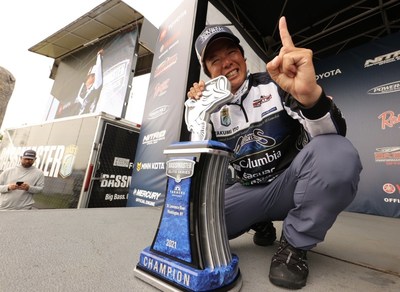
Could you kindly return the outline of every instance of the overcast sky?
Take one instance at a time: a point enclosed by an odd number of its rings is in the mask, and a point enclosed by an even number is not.
[[[104,1],[94,0],[71,0],[65,1],[55,0],[39,0],[33,1],[13,0],[11,1],[2,1],[0,12],[1,41],[0,50],[0,65],[12,73],[16,79],[16,83],[13,94],[8,105],[1,129],[16,127],[21,125],[42,122],[47,112],[46,106],[49,99],[53,81],[49,77],[51,68],[54,60],[50,58],[28,51],[28,49],[88,12]],[[123,1],[142,14],[158,28],[182,1],[183,0],[127,0]]]

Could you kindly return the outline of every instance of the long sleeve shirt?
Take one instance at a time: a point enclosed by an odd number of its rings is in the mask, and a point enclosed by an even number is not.
[[[296,155],[313,137],[324,134],[337,134],[345,136],[346,132],[346,123],[340,111],[329,97],[322,93],[317,103],[311,108],[305,108],[290,95],[279,88],[267,72],[250,74],[242,86],[235,94],[233,101],[224,106],[217,112],[211,115],[211,121],[213,128],[213,139],[223,142],[234,151],[234,157],[231,164],[235,171],[238,179],[243,185],[248,185],[269,183],[288,167]]]
[[[4,170],[0,175],[0,210],[12,210],[31,209],[34,203],[33,194],[39,193],[43,190],[44,184],[44,175],[42,171],[33,166],[26,168],[20,165]],[[21,181],[29,185],[28,191],[20,190],[9,190],[8,187],[9,184],[16,183],[17,181]]]

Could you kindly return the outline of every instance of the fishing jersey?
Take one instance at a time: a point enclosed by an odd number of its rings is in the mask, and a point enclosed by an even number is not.
[[[290,95],[282,90],[271,78],[267,72],[249,74],[246,80],[236,94],[233,101],[223,106],[219,111],[212,114],[210,120],[213,127],[213,139],[224,143],[233,150],[233,158],[230,163],[235,171],[238,181],[245,185],[262,184],[269,183],[288,167],[300,150],[315,136],[325,134],[339,134],[345,137],[346,131],[346,123],[340,111],[329,97],[322,93],[318,101],[312,108],[306,109]]]

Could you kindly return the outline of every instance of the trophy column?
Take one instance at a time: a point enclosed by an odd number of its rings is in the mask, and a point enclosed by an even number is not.
[[[239,291],[242,285],[242,281],[238,264],[238,257],[231,253],[225,225],[224,206],[225,180],[228,164],[233,152],[224,144],[216,141],[204,139],[199,141],[182,142],[170,145],[163,153],[167,155],[166,172],[168,177],[167,188],[164,205],[157,231],[151,246],[146,248],[141,252],[139,261],[135,269],[135,275],[141,279],[164,291]],[[192,134],[196,139],[208,137],[208,123],[201,123],[208,115],[207,111],[215,111],[216,107],[231,97],[230,92],[226,89],[216,97],[212,94],[214,100],[208,100],[205,114],[197,107],[196,115],[201,114],[201,120],[189,116],[192,121],[196,121],[197,132]],[[219,77],[210,81],[206,86],[216,88],[221,92],[221,85],[227,85],[226,77]],[[188,106],[186,120],[189,128],[188,117]]]

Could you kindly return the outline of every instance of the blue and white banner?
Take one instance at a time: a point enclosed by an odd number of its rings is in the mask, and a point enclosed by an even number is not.
[[[400,34],[397,33],[316,63],[317,80],[323,87],[327,95],[332,96],[335,102],[342,111],[347,122],[348,131],[347,136],[358,150],[364,167],[356,198],[348,208],[349,211],[392,217],[400,217],[400,78]]]
[[[182,125],[187,82],[190,62],[195,19],[196,15],[197,1],[184,1],[160,27],[157,43],[154,54],[149,86],[135,160],[135,164],[132,175],[132,181],[127,206],[161,206],[165,198],[167,179],[166,172],[166,158],[163,152],[169,145],[180,140],[181,129]]]

